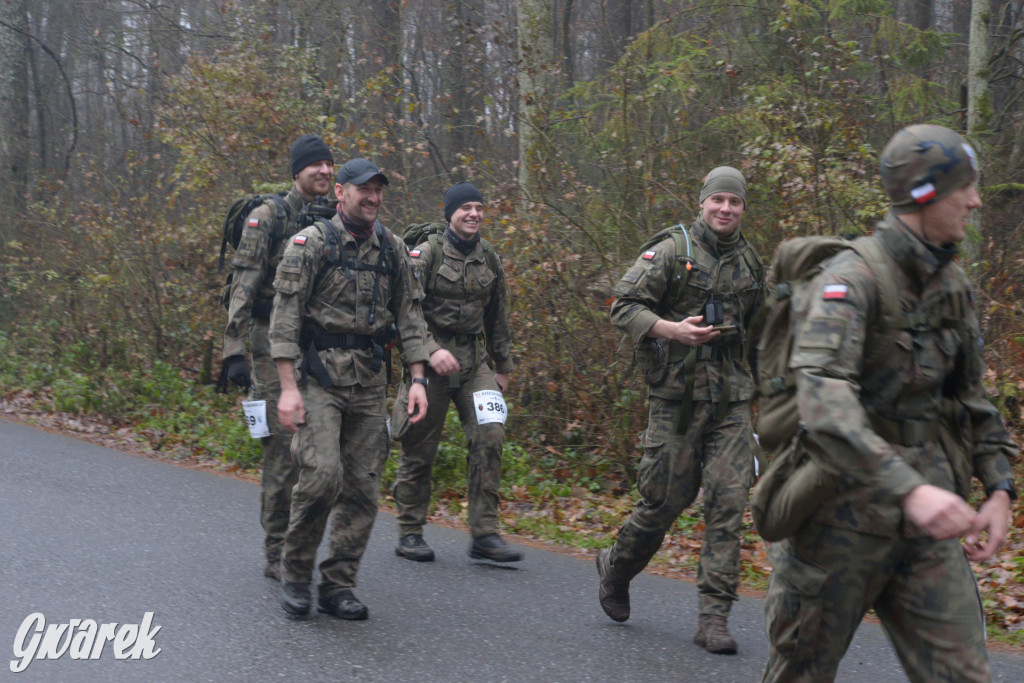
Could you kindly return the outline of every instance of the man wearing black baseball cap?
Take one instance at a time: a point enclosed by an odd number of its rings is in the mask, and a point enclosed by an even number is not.
[[[320,564],[317,610],[341,619],[359,620],[368,618],[368,609],[354,594],[357,573],[377,512],[380,482],[388,451],[386,400],[387,377],[382,337],[393,319],[401,341],[400,352],[414,382],[408,398],[409,422],[419,422],[428,410],[423,367],[429,358],[419,290],[404,242],[377,221],[387,177],[367,159],[351,159],[339,169],[335,191],[339,201],[336,215],[302,230],[290,240],[275,279],[276,294],[269,337],[282,385],[279,413],[281,425],[296,434],[292,451],[300,467],[281,564],[281,605],[288,615],[301,618],[311,611],[311,584],[317,551],[330,518],[328,555]],[[303,382],[296,382],[296,367],[303,369]]]
[[[262,477],[261,522],[265,532],[266,577],[280,579],[279,565],[291,504],[291,492],[297,478],[297,469],[289,454],[291,433],[281,427],[276,417],[281,388],[267,337],[271,307],[274,295],[273,279],[289,238],[300,229],[300,217],[313,202],[323,202],[330,191],[330,181],[334,171],[334,157],[328,146],[318,136],[306,134],[298,138],[290,149],[290,168],[294,185],[283,198],[278,194],[266,195],[263,202],[246,217],[243,233],[232,261],[233,270],[227,323],[223,338],[223,354],[226,376],[233,383],[243,387],[250,386],[249,400],[265,400],[270,436],[261,438],[263,469]],[[246,336],[253,356],[251,376],[246,358]]]

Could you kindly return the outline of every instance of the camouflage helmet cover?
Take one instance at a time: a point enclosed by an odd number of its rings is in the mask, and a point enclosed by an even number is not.
[[[977,157],[973,148],[957,132],[938,125],[920,124],[906,127],[895,134],[883,150],[881,157],[881,177],[883,188],[889,198],[893,212],[899,214],[914,212],[941,199],[977,178]]]

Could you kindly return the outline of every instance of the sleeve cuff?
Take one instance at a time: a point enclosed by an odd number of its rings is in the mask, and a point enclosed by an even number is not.
[[[270,349],[272,358],[276,359],[280,358],[296,360],[301,356],[301,351],[299,345],[292,343],[272,343]]]

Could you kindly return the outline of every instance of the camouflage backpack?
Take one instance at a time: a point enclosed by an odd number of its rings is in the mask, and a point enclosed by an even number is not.
[[[272,204],[274,212],[274,222],[271,234],[272,247],[283,237],[286,230],[287,219],[292,210],[285,199],[287,191],[282,191],[277,193],[246,195],[235,200],[229,208],[224,223],[222,231],[222,243],[219,262],[219,271],[224,267],[226,250],[229,243],[236,250],[244,230],[246,219],[253,210],[266,203]]]
[[[409,224],[402,232],[402,239],[410,250],[428,241],[431,247],[431,265],[430,272],[427,282],[423,283],[425,294],[429,295],[433,291],[442,262],[442,240],[447,224],[439,222]],[[500,274],[501,270],[500,260],[487,241],[481,237],[480,243],[484,253],[485,262],[496,277]]]
[[[271,204],[273,211],[273,221],[270,237],[269,253],[273,254],[287,234],[289,220],[292,216],[293,210],[286,200],[287,190],[275,193],[246,195],[235,200],[228,209],[222,230],[222,244],[220,253],[218,271],[223,269],[228,244],[233,249],[237,249],[246,225],[246,219],[255,209],[264,204]],[[301,230],[320,218],[328,220],[336,211],[336,201],[310,205],[297,216],[297,229]],[[230,305],[230,293],[233,280],[233,272],[229,272],[222,290],[221,297],[222,306],[227,310]],[[269,315],[270,302],[263,301],[256,304]]]
[[[880,307],[875,327],[885,330],[903,329],[905,320],[888,259],[876,238],[864,237],[852,241],[836,237],[812,236],[791,238],[780,244],[773,258],[768,278],[771,292],[752,325],[751,337],[757,339],[755,372],[759,396],[757,430],[760,445],[770,456],[770,465],[763,471],[750,499],[751,514],[759,534],[771,543],[794,533],[836,483],[835,476],[817,466],[793,438],[798,433],[799,417],[794,375],[788,366],[798,325],[807,312],[816,290],[812,291],[811,282],[831,257],[846,249],[854,249],[865,261],[878,283]]]
[[[811,300],[810,283],[831,257],[846,249],[853,249],[864,259],[879,286],[880,316],[874,327],[884,329],[902,329],[904,318],[890,263],[876,238],[864,237],[853,240],[827,236],[793,237],[781,243],[775,252],[768,277],[769,295],[752,327],[751,338],[757,339],[755,372],[759,399],[758,435],[762,446],[769,452],[786,442],[798,431],[798,415],[794,377],[788,366],[798,323],[808,311]]]

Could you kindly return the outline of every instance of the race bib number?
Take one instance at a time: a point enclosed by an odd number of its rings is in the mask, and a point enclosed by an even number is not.
[[[252,438],[259,438],[270,436],[269,426],[267,421],[266,412],[266,400],[259,400],[257,401],[243,401],[242,403],[246,421]]]
[[[504,424],[507,418],[507,407],[501,392],[492,390],[475,391],[473,396],[479,425],[498,422]]]

